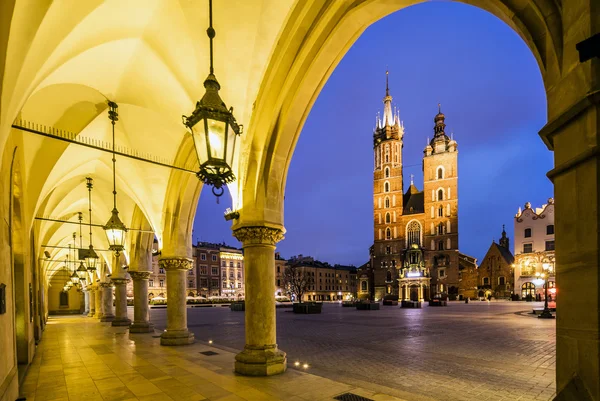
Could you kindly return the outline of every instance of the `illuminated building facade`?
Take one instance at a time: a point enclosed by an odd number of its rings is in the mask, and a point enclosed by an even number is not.
[[[555,253],[554,198],[549,198],[547,203],[538,208],[533,209],[528,201],[525,205],[524,210],[519,209],[514,219],[514,230],[515,236],[514,253],[515,257],[514,264],[514,293],[519,295],[521,299],[531,298],[544,299],[544,284],[539,281],[539,274],[548,274],[548,282],[550,295],[556,294],[555,275]]]

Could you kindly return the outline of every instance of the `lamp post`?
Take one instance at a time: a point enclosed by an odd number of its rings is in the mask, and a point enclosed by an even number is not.
[[[544,308],[543,312],[537,317],[540,318],[553,319],[555,318],[550,311],[548,305],[548,278],[550,274],[552,264],[548,263],[543,263],[542,266],[545,273],[542,273],[541,276],[546,279],[544,284],[545,290],[545,297]]]

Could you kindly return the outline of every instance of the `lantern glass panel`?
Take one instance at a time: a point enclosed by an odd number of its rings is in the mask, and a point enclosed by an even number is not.
[[[125,240],[126,231],[122,229],[114,227],[116,228],[111,228],[106,230],[106,233],[110,247],[113,248],[121,248],[124,246]]]
[[[235,132],[230,125],[227,128],[227,143],[226,158],[226,162],[229,167],[233,168],[233,163],[234,153],[236,142],[237,136]]]
[[[225,145],[226,123],[221,121],[210,119],[206,119],[207,127],[207,135],[210,146],[210,158],[215,159],[224,160],[225,156]]]
[[[206,139],[205,128],[205,120],[200,120],[196,125],[191,128],[195,147],[199,164],[201,165],[208,160],[208,143]]]

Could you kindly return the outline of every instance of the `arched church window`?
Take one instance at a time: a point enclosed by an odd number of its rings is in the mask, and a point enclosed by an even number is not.
[[[386,167],[384,171],[385,171],[385,178],[389,178],[390,174],[390,170],[389,167]]]
[[[386,230],[386,239],[389,240],[391,239],[391,230],[392,229],[388,228]]]
[[[389,182],[385,182],[384,185],[384,192],[386,192],[386,193],[390,191],[390,186]]]
[[[439,241],[438,244],[438,250],[444,250],[444,246],[443,241]]]
[[[439,235],[443,235],[444,233],[444,229],[445,227],[443,223],[439,223],[437,227],[437,234]]]
[[[367,283],[366,281],[362,281],[361,284],[361,291],[367,291]]]
[[[438,211],[438,217],[443,217],[443,206],[439,206]]]
[[[389,208],[390,206],[390,201],[389,197],[386,197],[385,200],[385,208]]]
[[[409,224],[408,223],[406,236],[407,240],[407,246],[409,246],[413,244],[421,245],[420,241],[421,239],[421,226],[418,221],[413,220]]]
[[[438,192],[438,199],[436,200],[441,201],[442,201],[444,197],[444,193],[443,189],[439,189]]]
[[[437,172],[437,178],[439,179],[443,179],[444,177],[444,172],[442,167],[438,167]]]
[[[392,275],[391,271],[389,271],[387,272],[387,276],[386,278],[388,282],[391,282],[392,280]]]
[[[389,145],[386,145],[385,150],[385,162],[388,163],[389,161]]]
[[[390,213],[386,213],[385,220],[385,222],[389,224],[391,221],[391,217]]]

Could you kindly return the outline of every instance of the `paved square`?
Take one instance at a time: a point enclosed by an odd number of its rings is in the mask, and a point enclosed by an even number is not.
[[[336,304],[325,304],[321,315],[295,315],[288,309],[277,309],[278,344],[288,355],[288,366],[293,368],[296,361],[309,364],[308,372],[338,381],[349,383],[411,400],[551,400],[555,394],[555,320],[538,319],[527,314],[534,307],[540,307],[541,303],[505,302],[472,302],[468,304],[453,302],[447,307],[425,307],[421,309],[402,309],[398,307],[387,306],[378,311],[359,311]],[[244,313],[231,311],[224,307],[188,309],[188,326],[200,341],[213,340],[213,346],[241,350],[244,345]],[[165,327],[166,309],[152,309],[150,317],[159,330]]]

